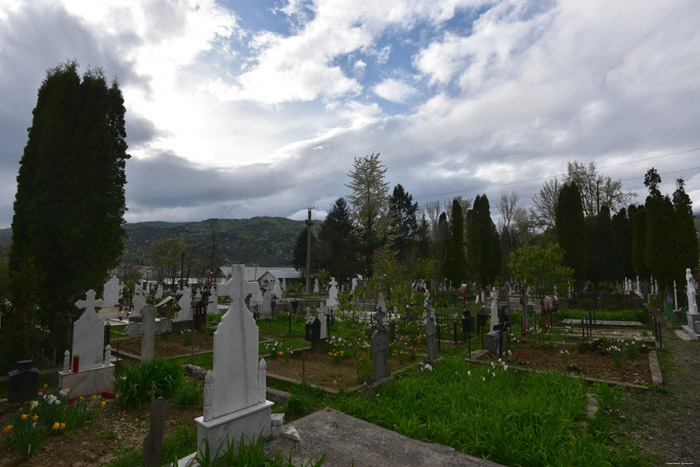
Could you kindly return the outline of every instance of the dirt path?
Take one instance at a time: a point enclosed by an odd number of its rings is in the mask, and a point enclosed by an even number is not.
[[[665,386],[668,390],[667,394],[651,391],[627,391],[624,396],[625,406],[621,414],[625,428],[644,450],[652,456],[656,465],[683,465],[679,463],[700,465],[700,340],[684,341],[664,326],[663,333],[664,346],[668,350],[658,352]]]

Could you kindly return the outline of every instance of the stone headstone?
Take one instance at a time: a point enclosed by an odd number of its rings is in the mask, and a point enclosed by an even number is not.
[[[272,302],[274,293],[272,289],[268,286],[263,295],[262,306],[260,310],[260,319],[268,320],[273,318],[272,313]]]
[[[326,306],[330,308],[336,308],[338,305],[338,299],[337,301],[338,294],[337,283],[334,277],[332,277],[329,286],[329,295],[326,301]]]
[[[700,316],[698,309],[695,282],[690,268],[686,268],[686,277],[687,285],[686,287],[688,303],[687,322],[687,326],[683,326],[686,330],[691,332],[696,337],[700,335]]]
[[[95,291],[91,289],[86,292],[86,300],[80,300],[75,303],[76,308],[85,309],[81,316],[73,325],[73,333],[72,354],[73,358],[79,356],[79,370],[85,370],[103,366],[104,334],[105,323],[97,314],[95,307],[100,307],[104,305],[104,300],[95,300]]]
[[[315,279],[314,282],[313,293],[314,295],[318,295],[320,291],[318,279]]]
[[[189,287],[185,286],[182,290],[182,295],[178,301],[178,305],[180,309],[176,314],[174,321],[187,321],[192,319],[191,304],[191,291]]]
[[[330,316],[328,308],[325,305],[325,301],[320,304],[318,312],[318,317],[321,323],[320,326],[320,339],[323,340],[327,339],[327,328],[329,316]]]
[[[245,303],[246,296],[255,292],[258,287],[257,282],[250,282],[245,279],[245,270],[243,265],[233,265],[231,279],[219,286],[219,295],[231,297],[231,303],[227,311],[223,316],[214,334],[213,355],[213,370],[209,371],[205,378],[204,401],[204,415],[195,419],[198,430],[197,446],[201,446],[204,440],[208,440],[210,451],[215,454],[229,440],[239,440],[243,434],[250,440],[255,440],[260,436],[264,437],[270,434],[271,407],[273,403],[266,400],[266,384],[265,380],[266,368],[264,360],[258,361],[258,341],[259,331],[254,318]]]
[[[379,309],[375,315],[377,326],[371,338],[371,350],[373,358],[373,373],[372,380],[375,382],[390,376],[388,368],[388,359],[389,339],[384,320],[385,316],[383,309]]]
[[[280,299],[283,298],[282,290],[278,281],[273,281],[272,290],[273,295],[276,299]]]
[[[141,310],[146,306],[147,302],[146,297],[138,289],[132,301],[133,307],[133,316],[141,316]]]
[[[490,325],[490,329],[492,333],[495,330],[495,326],[499,323],[498,316],[498,306],[497,301],[498,295],[495,287],[493,287],[491,293],[491,305],[490,312],[491,310],[490,320],[491,318]]]
[[[213,284],[210,289],[209,301],[207,307],[207,314],[214,314],[218,313],[218,298],[216,288]]]
[[[142,311],[143,318],[141,323],[131,322],[126,326],[124,331],[127,336],[132,337],[141,336],[141,361],[144,362],[154,358],[155,342],[155,332],[167,332],[171,326],[171,321],[165,318],[155,320],[156,308],[152,305],[146,305]]]
[[[113,306],[118,305],[119,301],[120,290],[120,286],[118,278],[116,276],[112,276],[110,280],[109,280],[104,284],[103,295],[104,306]]]
[[[286,280],[284,277],[281,282],[281,289],[283,293],[287,290],[287,288]],[[282,298],[281,296],[280,298]]]
[[[197,290],[194,297],[195,302],[197,302],[201,301],[202,295],[200,290]]]
[[[18,362],[18,368],[9,372],[8,402],[20,402],[35,399],[37,395],[38,389],[39,369],[32,367],[32,360],[24,360]]]
[[[263,293],[259,286],[256,291],[251,295],[249,302],[251,306],[258,306],[258,307],[263,304],[264,300]],[[271,307],[271,302],[270,305]]]
[[[356,288],[358,284],[358,281],[356,277],[353,277],[351,283],[351,294],[354,294]]]
[[[158,286],[156,290],[156,297],[161,298],[163,297],[164,291],[163,293],[163,288],[162,284],[158,284]]]

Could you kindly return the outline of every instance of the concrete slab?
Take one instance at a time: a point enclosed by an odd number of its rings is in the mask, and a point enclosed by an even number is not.
[[[680,329],[674,329],[674,334],[675,334],[681,339],[684,341],[690,341],[695,339],[682,330]]]
[[[636,321],[630,321],[608,320],[595,320],[593,324],[595,326],[622,327],[642,327],[643,323]],[[562,319],[560,323],[564,325],[581,326],[581,320],[571,319]]]
[[[326,457],[323,465],[331,467],[340,466],[394,467],[413,466],[447,467],[468,466],[500,466],[497,463],[463,454],[449,447],[415,440],[329,408],[325,408],[312,414],[287,424],[295,426],[302,440],[297,447],[288,439],[280,438],[266,444],[266,450],[274,450],[281,449],[283,453],[288,453],[293,448],[292,460],[295,466],[319,458],[325,453]]]
[[[655,351],[649,352],[650,369],[652,380],[652,384],[659,386],[663,385],[663,381],[662,374],[660,369],[657,355]]]

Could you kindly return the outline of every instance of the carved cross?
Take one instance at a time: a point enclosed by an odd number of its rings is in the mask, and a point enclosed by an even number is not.
[[[168,319],[164,318],[158,321],[155,320],[156,308],[152,305],[146,305],[142,310],[142,323],[132,322],[127,325],[125,329],[125,334],[131,337],[141,336],[141,361],[144,362],[154,358],[155,332],[166,332],[171,328],[171,323]]]
[[[234,265],[232,269],[232,276],[227,282],[218,285],[218,290],[219,296],[227,296],[240,305],[245,306],[245,299],[247,295],[259,292],[259,287],[256,281],[251,282],[246,280],[243,265]]]
[[[75,303],[75,306],[80,309],[84,309],[88,311],[96,312],[95,307],[100,307],[104,306],[104,301],[100,299],[95,301],[96,292],[91,289],[86,292],[86,300],[80,300]]]

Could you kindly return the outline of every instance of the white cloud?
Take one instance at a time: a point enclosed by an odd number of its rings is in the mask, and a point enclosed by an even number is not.
[[[412,86],[403,81],[397,80],[389,77],[373,87],[373,92],[383,99],[398,103],[405,103],[410,98],[417,94],[417,90]]]

